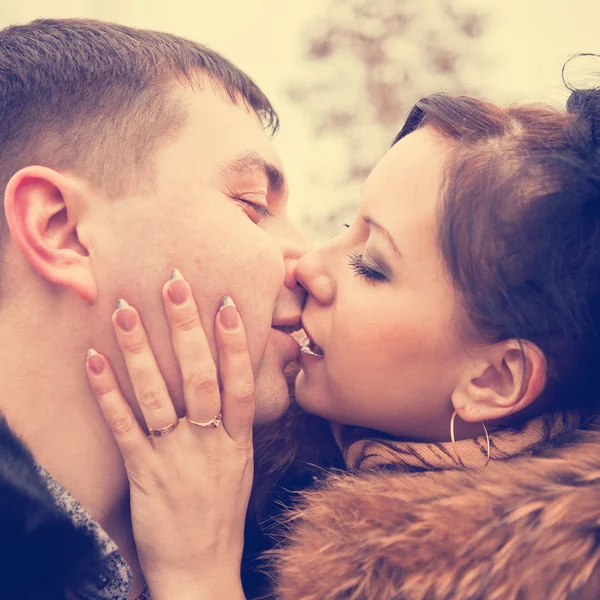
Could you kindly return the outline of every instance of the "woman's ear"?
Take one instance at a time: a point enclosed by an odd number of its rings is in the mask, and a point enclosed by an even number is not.
[[[526,341],[520,342],[514,339],[500,342],[482,351],[481,355],[466,369],[463,377],[452,396],[452,402],[461,419],[468,422],[490,421],[507,417],[522,411],[536,400],[544,389],[546,382],[546,362],[542,351],[535,345]]]
[[[80,199],[85,190],[75,179],[48,168],[39,166],[27,166],[12,176],[5,190],[5,211],[7,224],[13,240],[25,258],[41,277],[56,285],[70,288],[87,302],[94,302],[97,296],[97,285],[88,251],[79,240],[78,233]]]

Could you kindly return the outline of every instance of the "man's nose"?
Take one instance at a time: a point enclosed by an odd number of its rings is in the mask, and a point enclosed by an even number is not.
[[[296,291],[305,296],[304,290],[298,284],[296,276],[296,270],[298,261],[306,254],[310,251],[311,247],[310,243],[307,238],[299,229],[292,225],[286,238],[286,247],[284,251],[285,273],[284,285],[291,290]]]

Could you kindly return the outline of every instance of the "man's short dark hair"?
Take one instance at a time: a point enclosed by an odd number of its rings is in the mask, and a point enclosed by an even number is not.
[[[91,20],[66,19],[62,20],[37,20],[26,25],[12,26],[0,31],[0,186],[3,191],[12,175],[25,166],[39,164],[64,172],[76,173],[112,197],[118,197],[152,178],[152,157],[160,142],[176,136],[186,122],[186,111],[172,92],[176,81],[197,88],[215,83],[234,103],[242,102],[259,116],[264,126],[274,133],[278,126],[278,118],[268,99],[249,77],[217,53],[199,44],[173,35]],[[0,243],[5,225],[3,216],[0,220]]]

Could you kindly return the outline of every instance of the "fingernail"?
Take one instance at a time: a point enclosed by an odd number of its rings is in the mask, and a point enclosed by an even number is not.
[[[182,280],[184,279],[180,271],[176,268],[174,268],[171,273],[170,278],[171,282],[173,280]]]
[[[224,328],[230,330],[234,330],[237,328],[239,321],[239,315],[233,300],[228,296],[223,296],[220,306],[220,316],[221,322]]]
[[[127,332],[132,331],[137,322],[137,317],[136,313],[128,303],[122,299],[117,300],[116,313],[116,320],[117,324],[122,331]]]
[[[175,305],[179,305],[183,304],[186,300],[188,295],[188,291],[186,283],[183,279],[175,279],[172,277],[169,283],[167,290],[168,295],[170,299]]]
[[[93,374],[98,375],[103,372],[104,366],[104,361],[100,355],[93,349],[89,349],[87,352],[87,357],[86,361],[89,369]]]

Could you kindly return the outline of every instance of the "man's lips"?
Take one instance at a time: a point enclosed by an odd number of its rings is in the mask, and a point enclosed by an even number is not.
[[[285,335],[288,341],[283,345],[289,349],[283,353],[287,355],[289,360],[297,360],[300,354],[299,336],[294,334],[302,329],[300,314],[296,315],[291,315],[286,318],[280,318],[273,322],[272,323],[271,328]]]
[[[299,321],[297,324],[293,325],[276,325],[272,324],[272,328],[276,329],[290,335],[302,329],[301,323]]]
[[[275,341],[280,357],[284,359],[286,363],[290,361],[296,360],[299,358],[301,350],[299,340],[297,339],[297,335],[293,335],[289,334],[277,327],[272,327],[272,336]]]
[[[280,316],[275,320],[273,320],[271,327],[278,330],[290,335],[302,329],[301,314],[297,313],[298,314],[287,315],[289,316]]]

